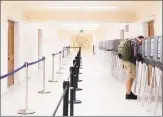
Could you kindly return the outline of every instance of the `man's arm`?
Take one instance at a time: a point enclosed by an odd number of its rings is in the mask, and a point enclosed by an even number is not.
[[[135,44],[134,47],[134,56],[135,60],[139,60],[139,61],[143,60],[142,56],[140,52],[140,46],[137,44]]]
[[[138,55],[138,46],[135,42],[134,47],[134,54],[133,55],[135,56],[132,56],[136,59]]]

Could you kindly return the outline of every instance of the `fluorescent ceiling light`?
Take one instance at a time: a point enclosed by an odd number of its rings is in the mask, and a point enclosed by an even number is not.
[[[57,6],[52,7],[54,6],[49,7],[51,6],[47,7],[43,7],[45,8],[52,9],[80,9],[80,7],[65,7],[59,6],[61,7]]]
[[[64,26],[99,26],[101,24],[64,24]]]
[[[49,7],[45,7],[43,8],[54,9],[76,9],[89,10],[104,10],[113,9],[117,9],[117,7],[113,6],[94,6],[90,7],[92,6],[88,7],[83,7],[69,6],[47,6]]]
[[[92,30],[92,31],[97,29],[93,28],[66,28],[64,29],[71,30]]]
[[[62,27],[65,28],[99,28],[96,26],[97,27],[93,26],[68,26],[66,27]]]
[[[116,9],[118,8],[114,6],[110,7],[105,6],[107,7],[101,6],[103,7],[84,7],[84,9],[95,9],[99,10],[108,9]]]
[[[61,28],[73,30],[79,30],[83,29],[84,30],[96,30],[99,26],[101,24],[81,24],[83,23],[79,24],[81,23],[77,24],[73,24],[69,23],[71,24],[63,24],[63,26],[61,26]]]

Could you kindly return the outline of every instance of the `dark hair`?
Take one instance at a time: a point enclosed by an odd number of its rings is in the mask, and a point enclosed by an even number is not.
[[[145,36],[139,36],[136,38],[141,39],[145,38],[143,37]]]

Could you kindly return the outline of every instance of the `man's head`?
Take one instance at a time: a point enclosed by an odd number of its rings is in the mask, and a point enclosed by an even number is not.
[[[144,38],[144,36],[138,36],[137,39],[140,45],[141,45]]]

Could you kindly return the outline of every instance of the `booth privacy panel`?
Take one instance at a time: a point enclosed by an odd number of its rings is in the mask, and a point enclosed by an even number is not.
[[[163,45],[162,36],[156,36],[154,37],[148,37],[143,40],[142,47],[142,57],[147,60],[151,60],[157,62],[163,63]]]
[[[155,51],[154,54],[154,61],[158,62],[163,63],[163,43],[162,36],[157,36],[156,39],[154,46],[156,47],[154,51]]]
[[[116,51],[117,53],[119,43],[121,39],[116,39],[114,40],[106,40],[106,44],[107,42],[106,46],[106,50],[109,51]]]
[[[144,39],[143,38],[142,47],[142,57],[145,59],[147,59],[149,46],[148,45],[149,41],[148,43],[149,37],[148,37]]]

